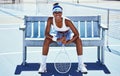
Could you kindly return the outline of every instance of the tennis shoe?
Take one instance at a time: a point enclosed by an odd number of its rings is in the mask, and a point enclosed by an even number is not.
[[[78,70],[78,72],[81,71],[81,73],[86,74],[88,73],[87,70],[86,66],[83,64],[79,65],[78,66],[77,72]]]
[[[38,72],[39,74],[46,73],[47,72],[46,68],[46,64],[41,64],[41,65]]]

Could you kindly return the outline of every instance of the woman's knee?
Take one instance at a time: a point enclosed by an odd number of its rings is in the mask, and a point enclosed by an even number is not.
[[[81,43],[82,42],[80,38],[78,36],[74,42],[75,43]]]
[[[46,37],[44,43],[49,44],[52,42],[52,39]]]

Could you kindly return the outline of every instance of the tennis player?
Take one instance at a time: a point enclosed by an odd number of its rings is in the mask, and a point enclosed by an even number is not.
[[[53,6],[53,10],[52,8],[53,13],[53,17],[49,17],[47,21],[47,24],[45,32],[45,38],[43,46],[42,56],[42,60],[41,65],[39,69],[38,73],[45,73],[47,70],[46,65],[46,61],[49,49],[49,45],[54,41],[55,41],[59,44],[57,45],[68,44],[69,44],[73,42],[76,44],[76,48],[78,57],[78,66],[77,70],[83,72],[81,73],[85,74],[87,73],[87,69],[84,64],[82,56],[83,54],[82,49],[83,51],[82,47],[82,43],[81,40],[79,36],[79,34],[77,30],[73,24],[70,20],[70,19],[67,18],[62,16],[63,8],[58,4],[60,3],[55,3]],[[55,35],[51,35],[50,32],[51,27],[53,27],[56,32]],[[71,38],[71,34],[73,33],[73,35]]]

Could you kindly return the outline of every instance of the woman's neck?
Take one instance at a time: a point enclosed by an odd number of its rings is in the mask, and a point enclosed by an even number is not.
[[[62,18],[56,19],[55,17],[55,22],[60,23],[58,22],[62,22]]]

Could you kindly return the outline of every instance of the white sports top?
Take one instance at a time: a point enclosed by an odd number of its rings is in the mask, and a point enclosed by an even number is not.
[[[65,23],[65,19],[67,18],[63,17],[62,26],[61,28],[57,27],[55,22],[55,18],[53,16],[53,28],[57,31],[66,31],[70,29],[70,27],[67,27]]]

